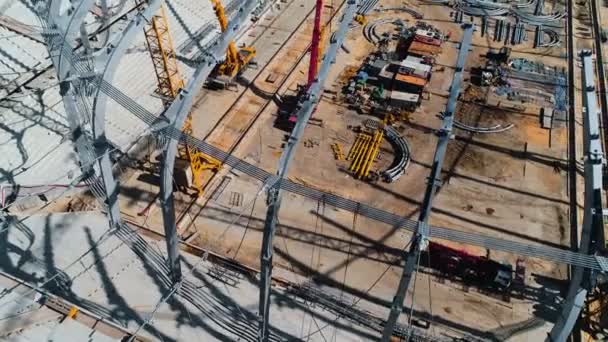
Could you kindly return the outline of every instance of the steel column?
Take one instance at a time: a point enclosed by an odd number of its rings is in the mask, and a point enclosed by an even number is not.
[[[579,252],[585,255],[593,251],[595,242],[593,232],[603,229],[602,196],[602,173],[604,157],[599,122],[600,111],[597,103],[594,68],[591,51],[584,49],[581,53],[583,64],[583,103],[584,107],[583,118],[583,125],[584,141],[583,145],[585,190],[583,222],[579,247]],[[589,270],[581,267],[574,267],[569,289],[564,308],[546,340],[552,342],[566,341],[570,334],[579,316],[585,301],[591,278]]]
[[[244,22],[255,7],[256,1],[250,0],[238,9],[239,10],[226,29],[215,42],[197,67],[192,78],[185,88],[181,90],[178,96],[162,115],[162,122],[167,123],[166,129],[181,130],[192,108],[193,100],[198,94],[204,81],[224,54],[229,45]],[[179,261],[178,240],[176,228],[176,218],[174,205],[173,184],[173,173],[179,140],[169,140],[163,145],[163,157],[161,165],[160,199],[162,210],[164,228],[170,266],[173,279],[176,283],[181,280],[181,269]]]
[[[450,87],[450,91],[445,111],[443,114],[443,124],[438,133],[439,137],[433,161],[432,167],[421,208],[418,225],[412,238],[411,245],[409,252],[404,255],[406,259],[403,272],[391,308],[382,336],[382,341],[386,342],[390,341],[395,325],[402,311],[405,299],[405,295],[410,283],[413,274],[416,270],[416,264],[420,252],[428,237],[428,222],[432,208],[432,205],[435,194],[441,184],[441,172],[452,130],[454,119],[454,114],[461,86],[465,62],[471,45],[474,28],[474,24],[463,24],[464,31],[459,53],[457,59],[454,76]]]
[[[77,78],[80,74],[73,55],[77,43],[75,40],[84,22],[84,18],[94,4],[94,1],[86,0],[79,3],[77,7],[71,6],[64,14],[59,12],[61,1],[57,0],[50,3],[48,7],[48,13],[38,15],[47,33],[46,38],[48,50],[56,70],[60,83],[60,93],[63,99],[76,151],[81,162],[81,173],[87,175],[86,179],[94,188],[99,179],[91,176],[98,174],[93,166],[100,145],[96,145],[85,127],[90,113],[83,113],[78,107],[80,93],[87,82]],[[104,187],[105,193],[98,189],[91,189],[103,206],[108,205],[113,197],[109,197],[109,192],[115,193],[116,189],[115,183],[110,182],[108,187]],[[109,158],[100,167],[99,173],[103,181],[107,175]],[[90,67],[87,63],[86,67]]]
[[[75,39],[79,36],[81,27],[86,16],[95,4],[95,0],[81,0],[76,6],[71,4],[69,8],[62,13],[60,11],[63,1],[61,0],[54,0],[50,2],[47,20],[54,26],[53,29],[57,30],[57,34],[61,37],[61,41],[57,43],[60,52],[69,48],[71,52],[75,44]],[[68,61],[66,66],[63,54],[50,54],[58,73],[59,79],[64,79],[66,72],[71,69],[70,61]],[[54,44],[49,47],[54,50],[56,47]]]
[[[108,97],[105,93],[101,91],[101,87],[97,86],[96,94],[94,95],[92,128],[95,147],[96,152],[96,156],[101,156],[99,162],[99,166],[103,181],[108,197],[108,210],[110,221],[113,226],[119,226],[120,220],[120,210],[118,200],[118,186],[112,172],[112,164],[109,155],[108,149],[109,145],[105,133],[105,125],[106,109]],[[101,74],[96,77],[95,82],[111,82],[121,60],[137,33],[140,33],[146,22],[160,7],[160,0],[150,0],[147,4],[146,8],[135,16],[121,33],[118,41],[107,44],[95,54],[94,58],[96,66],[95,70],[104,70]]]
[[[330,45],[323,59],[319,73],[307,92],[306,99],[301,105],[297,113],[297,121],[293,130],[288,139],[279,161],[278,168],[278,181],[268,191],[268,205],[264,227],[260,261],[261,265],[260,282],[259,321],[260,326],[258,336],[259,341],[269,341],[269,314],[273,250],[273,241],[281,203],[281,185],[292,161],[294,152],[316,105],[320,98],[324,83],[350,25],[354,18],[358,5],[358,0],[348,0],[339,28],[330,40]]]

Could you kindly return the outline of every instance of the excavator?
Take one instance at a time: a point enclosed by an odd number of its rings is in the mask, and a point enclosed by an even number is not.
[[[224,63],[218,64],[208,79],[208,87],[215,88],[224,89],[233,84],[233,79],[246,69],[245,68],[251,64],[253,59],[256,55],[256,49],[253,47],[243,47],[237,50],[234,41],[231,41],[226,52],[226,57]],[[226,16],[224,8],[220,0],[211,0],[214,10],[219,22],[221,31],[225,32],[228,26],[228,20]]]

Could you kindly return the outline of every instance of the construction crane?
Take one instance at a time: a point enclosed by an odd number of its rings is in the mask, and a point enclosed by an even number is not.
[[[315,80],[317,76],[319,61],[320,46],[322,38],[321,18],[322,14],[323,4],[323,0],[316,0],[315,11],[314,25],[312,38],[309,68],[307,84],[307,90]]]
[[[166,15],[162,5],[158,13],[153,16],[148,24],[144,29],[146,42],[153,64],[157,79],[158,87],[156,91],[162,102],[164,107],[168,108],[184,86],[184,81],[180,73]],[[211,169],[217,171],[221,166],[221,162],[204,154],[192,146],[187,145],[179,149],[179,158],[189,161],[192,175],[192,184],[196,191],[198,196],[202,195],[204,185],[202,181],[203,171]],[[186,134],[192,135],[192,114],[190,112],[181,130]],[[146,1],[147,0],[139,0],[138,5]]]
[[[256,54],[256,49],[253,47],[243,47],[237,51],[234,41],[231,41],[226,52],[226,57],[225,61],[217,66],[209,80],[215,85],[224,88],[241,72],[251,63]],[[219,22],[221,31],[225,32],[228,26],[228,20],[226,16],[224,8],[220,0],[211,0],[214,10]]]

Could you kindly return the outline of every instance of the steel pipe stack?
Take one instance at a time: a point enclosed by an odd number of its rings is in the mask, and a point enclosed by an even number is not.
[[[519,23],[517,24],[518,28],[518,34],[516,38],[516,44],[521,44],[523,40],[523,33],[525,30],[525,26],[523,23]]]
[[[547,15],[534,15],[524,11],[515,8],[512,12],[516,17],[522,21],[532,24],[538,25],[547,24],[555,24],[559,25],[558,21],[559,21],[565,17],[565,13],[561,12],[557,12]]]
[[[534,15],[542,15],[543,13],[544,4],[544,0],[536,0],[536,4],[535,8]]]
[[[525,31],[525,26],[523,23],[517,22],[514,27],[514,30],[511,39],[511,44],[514,45],[520,44],[522,43]]]
[[[496,20],[494,28],[494,41],[498,41],[501,40],[502,33],[504,22],[503,20]]]
[[[537,25],[535,31],[535,35],[534,48],[540,47],[540,46],[542,42],[542,25]]]
[[[465,13],[459,10],[455,12],[454,13],[454,22],[457,23],[462,23],[464,14]]]
[[[366,15],[379,3],[379,0],[364,0],[360,5],[358,10],[357,13],[357,14]]]
[[[536,47],[556,47],[561,45],[561,42],[559,34],[555,30],[540,27],[537,32],[536,43]]]
[[[390,183],[398,179],[402,175],[404,174],[409,164],[410,158],[410,148],[406,140],[391,126],[386,126],[384,130],[386,138],[393,147],[395,155],[395,160],[391,166],[388,169],[381,173],[384,181]]]
[[[481,33],[480,31],[481,37],[484,37],[487,30],[488,20],[487,16],[483,16],[482,18],[481,25]]]
[[[505,24],[504,20],[501,20],[500,23],[500,27],[497,41],[502,41],[504,37]]]

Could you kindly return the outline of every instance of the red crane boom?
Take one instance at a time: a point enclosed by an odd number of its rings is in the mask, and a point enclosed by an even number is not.
[[[319,57],[319,47],[321,39],[321,20],[323,5],[323,0],[316,0],[315,14],[314,23],[313,33],[311,45],[311,49],[309,69],[308,76],[307,88],[309,88],[316,78],[317,74],[318,63]]]

